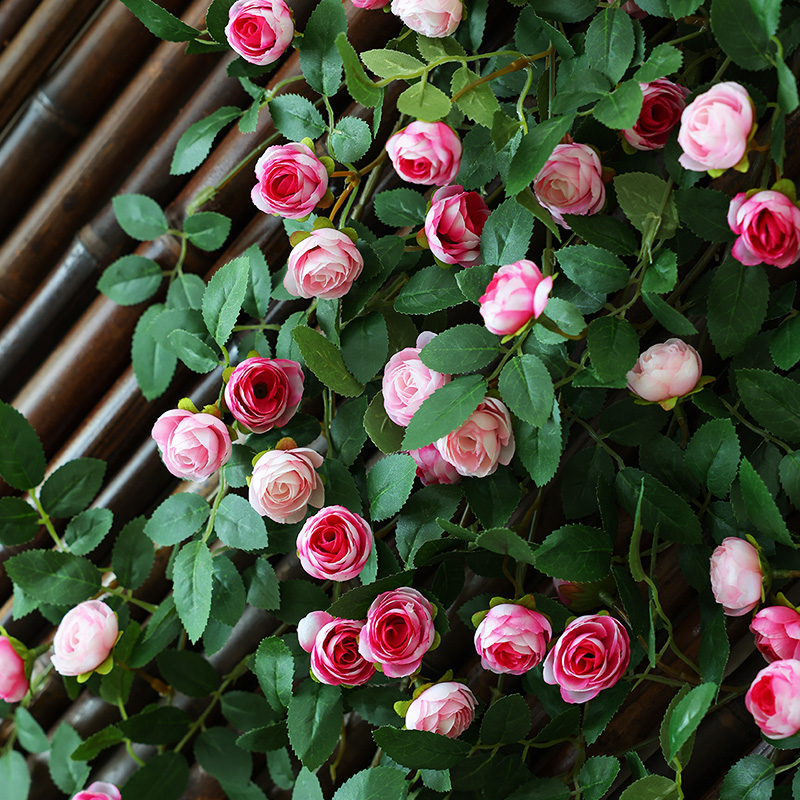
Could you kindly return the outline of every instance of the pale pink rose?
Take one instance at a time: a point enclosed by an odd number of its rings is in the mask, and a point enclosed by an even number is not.
[[[576,143],[558,144],[533,182],[534,192],[540,204],[549,210],[555,220],[564,227],[569,227],[563,219],[563,214],[584,215],[592,215],[601,210],[605,202],[606,194],[602,176],[602,166],[596,151],[588,145]]]
[[[311,670],[314,677],[322,683],[333,685],[357,686],[366,683],[376,672],[374,665],[363,658],[358,649],[358,638],[365,622],[353,620],[336,618],[326,612],[312,612],[298,623],[298,636],[302,648],[311,654]]]
[[[287,271],[284,278],[284,287],[293,296],[307,298],[336,299],[344,296],[361,273],[364,265],[363,257],[353,242],[346,234],[331,228],[321,228],[311,232],[309,236],[295,245],[289,255]]]
[[[421,593],[411,587],[401,587],[378,595],[369,608],[366,624],[359,635],[359,652],[369,662],[380,665],[384,674],[391,679],[409,676],[419,669],[423,657],[434,642],[433,606]]]
[[[683,111],[686,106],[685,99],[689,92],[687,88],[674,83],[666,78],[661,78],[650,83],[639,83],[643,96],[643,104],[637,121],[633,127],[621,131],[627,142],[634,148],[640,150],[663,149],[673,128],[679,123]]]
[[[549,276],[545,278],[535,263],[525,258],[512,264],[501,266],[492,278],[480,300],[480,312],[486,327],[491,332],[502,336],[514,334],[532,319],[537,319],[543,312],[547,304],[553,284],[553,278]]]
[[[71,800],[121,800],[121,795],[120,791],[115,785],[105,782],[95,781],[87,788],[77,793]]]
[[[647,17],[648,13],[644,11],[632,0],[627,0],[621,7],[630,16],[640,20]]]
[[[324,165],[307,145],[300,143],[290,143],[285,145],[275,145],[267,148],[256,164],[255,171],[257,183],[252,189],[251,198],[256,207],[263,212],[291,219],[305,218],[323,198],[328,188],[328,174]]]
[[[232,49],[248,62],[262,66],[273,63],[281,57],[291,43],[294,36],[294,24],[291,11],[283,0],[238,0],[229,8],[229,22],[225,29],[225,35]]]
[[[60,674],[66,676],[75,676],[90,672],[102,664],[109,656],[116,642],[119,633],[117,616],[109,606],[98,600],[88,600],[70,610],[60,622],[53,641],[53,654],[51,658],[55,670]]]
[[[429,122],[417,120],[389,138],[386,144],[386,150],[397,173],[406,181],[417,184],[443,186],[447,185],[454,179],[460,168],[462,153],[462,144],[457,134],[444,122]]]
[[[731,255],[744,265],[752,266],[762,263],[784,268],[797,262],[800,257],[800,209],[785,195],[777,191],[765,190],[756,193],[748,198],[746,193],[739,193],[731,200],[727,217],[729,227],[738,237],[732,248]]]
[[[467,192],[459,185],[451,185],[437,190],[432,197],[432,203],[425,220],[424,229],[428,244],[433,254],[445,264],[458,264],[465,267],[472,267],[480,261],[480,243],[482,231],[490,214],[488,207],[480,195],[473,191]]]
[[[307,652],[311,652],[318,632],[326,624],[337,619],[326,611],[319,610],[310,612],[304,617],[300,621],[297,626],[297,635],[300,646]]]
[[[297,550],[301,565],[308,575],[324,580],[346,581],[359,575],[366,563],[373,546],[373,533],[368,523],[360,516],[339,505],[334,505],[323,508],[307,520],[297,537]]]
[[[568,703],[574,704],[588,702],[601,691],[615,685],[625,672],[630,661],[630,640],[626,629],[618,620],[606,615],[586,615],[574,619],[566,628],[545,660],[543,675],[546,683],[559,686],[562,699]]]
[[[440,38],[448,36],[454,33],[462,19],[463,11],[463,0],[392,0],[391,11],[397,16],[412,30],[431,38]]]
[[[475,695],[467,686],[455,681],[448,681],[435,684],[424,690],[410,704],[406,712],[405,721],[406,729],[427,731],[451,738],[456,738],[467,729],[473,721],[477,702]]]
[[[684,396],[695,388],[702,373],[702,360],[694,348],[677,338],[672,338],[663,343],[654,345],[640,355],[635,365],[626,375],[628,388],[642,399],[654,402],[662,402],[672,398]]]
[[[745,156],[749,137],[754,121],[754,107],[745,88],[734,82],[720,82],[698,96],[682,113],[678,142],[683,151],[678,162],[686,169],[695,171],[722,170],[736,166]]]
[[[484,477],[495,472],[499,464],[507,465],[511,460],[515,451],[515,441],[509,413],[506,407],[500,400],[487,396],[462,425],[452,432],[434,443],[444,459],[453,466],[460,475],[467,477]]]
[[[755,645],[769,663],[783,659],[800,659],[800,614],[795,609],[784,606],[771,606],[762,609],[754,616],[749,628],[755,637]]]
[[[768,737],[775,739],[782,739],[792,736],[800,731],[800,661],[793,659],[784,659],[772,663],[759,672],[745,695],[745,704],[761,731]]]
[[[728,616],[743,616],[756,608],[761,601],[763,575],[758,552],[755,547],[746,540],[734,537],[728,537],[713,551],[710,561],[710,574],[711,586],[716,602],[723,606],[724,613]]]
[[[249,487],[249,502],[259,514],[279,523],[295,523],[304,519],[308,504],[320,509],[324,503],[324,489],[321,479],[315,470],[323,464],[323,457],[310,448],[295,448],[287,450],[272,450],[263,454],[256,463]]]
[[[16,651],[8,637],[0,635],[0,699],[10,703],[17,703],[27,694],[29,687],[24,660]]]
[[[539,664],[544,657],[552,634],[552,629],[548,620],[543,614],[520,605],[511,603],[503,603],[491,608],[475,630],[474,641],[477,653],[481,656],[481,665],[485,669],[498,674],[505,673],[521,675]]]
[[[392,0],[352,0],[354,6],[359,8],[372,9],[379,9],[384,7],[389,4]]]
[[[453,466],[444,460],[433,443],[422,448],[408,451],[409,455],[413,458],[417,466],[416,473],[423,485],[454,484],[461,480],[461,476]]]
[[[222,421],[213,415],[205,413],[195,413],[179,409],[174,409],[163,413],[153,426],[151,434],[160,450],[163,461],[169,472],[177,477],[197,481],[205,480],[227,462],[232,452],[232,445],[228,429]]]

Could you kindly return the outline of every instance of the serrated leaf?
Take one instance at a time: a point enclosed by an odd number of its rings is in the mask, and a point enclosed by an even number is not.
[[[645,304],[657,321],[661,323],[669,332],[679,336],[690,336],[698,333],[696,327],[682,314],[657,295],[643,292],[642,297]]]
[[[595,756],[588,759],[581,768],[578,776],[583,798],[587,800],[600,800],[610,788],[620,769],[619,761],[614,756]]]
[[[660,219],[657,236],[661,239],[669,239],[674,235],[678,227],[678,218],[674,199],[669,193],[669,184],[657,176],[649,173],[633,172],[615,176],[613,183],[619,204],[631,224],[642,233],[647,234],[651,227]]]
[[[513,413],[526,422],[538,428],[542,427],[550,417],[554,399],[554,390],[552,380],[547,369],[540,359],[533,355],[522,354],[510,360],[503,369],[499,377],[498,388],[502,398]]]
[[[350,372],[358,381],[365,383],[372,379],[386,363],[389,342],[386,321],[381,313],[376,312],[366,316],[357,318],[348,323],[341,335],[341,351],[344,362]]]
[[[637,70],[634,74],[634,79],[641,83],[649,83],[661,78],[677,73],[682,64],[683,56],[680,50],[670,44],[660,44],[654,47],[647,59]]]
[[[152,0],[121,0],[126,7],[142,22],[149,31],[159,38],[168,41],[178,42],[191,41],[200,35],[200,31],[188,25]]]
[[[187,492],[180,492],[168,498],[159,505],[144,527],[144,533],[160,546],[169,546],[179,543],[193,534],[205,523],[210,514],[210,508],[207,501],[199,495]]]
[[[219,132],[239,116],[242,112],[239,108],[231,106],[223,106],[207,117],[191,125],[180,138],[176,146],[170,168],[170,175],[181,175],[190,172],[200,166],[209,154],[214,141]]]
[[[448,115],[451,109],[451,100],[447,95],[431,83],[425,83],[421,81],[405,89],[397,99],[397,108],[402,113],[424,121],[435,122]]]
[[[22,490],[30,489],[38,485],[44,478],[46,463],[43,447],[34,429],[21,413],[7,403],[0,401],[0,476],[14,488]]]
[[[221,541],[228,546],[247,551],[251,551],[265,548],[269,545],[267,531],[263,519],[246,499],[234,494],[230,494],[225,497],[218,507],[214,523],[214,529]]]
[[[373,49],[361,52],[361,58],[366,67],[383,79],[396,79],[414,76],[421,73],[425,66],[420,60],[402,51],[382,49]]]
[[[471,747],[466,742],[426,731],[410,730],[402,730],[389,726],[385,726],[373,731],[373,738],[378,746],[382,748],[393,761],[412,769],[442,769],[454,767],[466,757]]]
[[[785,545],[794,546],[789,530],[778,507],[763,480],[747,459],[743,457],[739,469],[739,486],[741,490],[742,498],[747,516],[760,532]]]
[[[92,551],[103,540],[110,530],[113,522],[113,512],[107,509],[89,509],[75,516],[69,523],[64,533],[64,541],[71,552],[77,555],[84,555]]]
[[[481,325],[471,324],[455,326],[444,331],[422,348],[420,358],[425,365],[438,372],[455,374],[475,371],[487,366],[499,353],[499,343],[497,337]]]
[[[686,448],[685,461],[687,467],[698,481],[706,485],[713,494],[721,498],[727,495],[731,485],[738,472],[740,452],[739,440],[734,427],[729,419],[719,419],[710,421],[697,430]]]
[[[237,319],[243,303],[248,284],[249,258],[240,256],[220,268],[211,279],[204,295],[202,311],[205,323],[214,340],[222,347],[227,343]]]
[[[727,243],[734,241],[735,237],[727,222],[727,215],[731,199],[723,193],[710,188],[694,187],[680,188],[676,193],[676,204],[681,221],[685,223],[694,234],[707,241]]]
[[[119,305],[128,306],[140,303],[152,296],[160,287],[163,277],[161,267],[153,260],[135,255],[128,255],[116,260],[103,273],[97,284],[97,289]]]
[[[213,251],[219,249],[226,241],[230,232],[232,221],[230,217],[214,212],[200,212],[187,217],[184,223],[184,231],[193,245],[205,251]]]
[[[561,460],[563,446],[562,441],[561,416],[558,403],[554,402],[552,417],[542,427],[537,428],[519,419],[513,420],[516,448],[516,452],[537,487],[545,486],[555,475]]]
[[[302,73],[309,86],[319,93],[330,96],[336,94],[342,77],[342,59],[336,45],[337,35],[347,32],[347,20],[343,4],[338,0],[320,0],[315,7],[303,32],[296,45],[299,52]]]
[[[321,114],[311,101],[299,95],[290,93],[277,96],[269,102],[269,108],[275,128],[286,137],[289,141],[298,142],[307,137],[315,140],[325,132],[325,123]]]
[[[314,682],[309,679],[300,684],[290,702],[287,719],[290,742],[293,750],[304,766],[313,771],[317,769],[327,760],[339,739],[343,714],[341,692],[341,688]]]
[[[667,759],[670,761],[697,728],[708,710],[719,689],[718,685],[711,683],[704,683],[694,688],[675,706],[669,723],[668,738]]]
[[[580,524],[565,525],[548,535],[536,552],[535,559],[536,568],[550,577],[586,582],[599,580],[607,576],[610,570],[613,547],[608,537],[603,531]]]
[[[399,453],[387,456],[376,463],[367,474],[367,489],[370,502],[370,516],[373,521],[379,521],[387,518],[398,512],[404,505],[410,494],[416,474],[416,462],[408,455]]]
[[[140,194],[125,194],[112,197],[112,204],[115,215],[120,226],[129,236],[140,241],[146,241],[155,239],[167,232],[169,226],[166,216],[158,203],[150,197]]]
[[[414,566],[415,555],[426,542],[438,539],[442,536],[443,530],[437,520],[451,518],[455,512],[461,499],[461,494],[457,487],[445,485],[432,485],[424,487],[415,493],[404,506],[404,510],[397,522],[395,540],[399,555],[407,565]]]
[[[293,329],[293,336],[307,365],[311,370],[322,382],[336,393],[347,397],[360,395],[364,390],[364,385],[355,379],[346,368],[341,352],[335,344],[316,331],[303,325],[299,325]]]
[[[476,540],[478,546],[495,553],[509,556],[514,560],[533,565],[535,561],[534,551],[529,544],[516,533],[506,528],[491,528],[479,534]]]
[[[531,728],[531,711],[522,696],[518,694],[511,694],[500,698],[488,708],[481,723],[480,737],[482,744],[493,745],[511,743],[526,738]]]
[[[761,369],[740,369],[736,371],[736,383],[740,397],[748,411],[759,424],[775,435],[792,443],[800,442],[800,394],[795,381]]]
[[[574,115],[562,115],[543,122],[531,129],[522,139],[518,149],[511,161],[506,188],[506,194],[510,197],[515,196],[525,189],[539,173],[556,146],[570,128],[574,119]]]
[[[601,99],[593,108],[593,114],[596,119],[609,128],[616,130],[633,128],[639,117],[642,107],[643,97],[639,82],[635,80],[631,80],[620,83],[615,90]]]
[[[285,643],[274,635],[262,640],[256,652],[254,664],[254,670],[265,697],[274,711],[280,712],[289,707],[292,697],[292,691],[294,671],[294,659],[291,652]]]
[[[7,546],[13,546],[25,543],[35,536],[40,526],[40,517],[39,512],[21,498],[15,497],[2,497],[0,501],[0,544]]]
[[[150,335],[149,328],[164,309],[164,305],[154,305],[147,309],[139,319],[135,329],[131,348],[132,366],[139,386],[146,400],[151,400],[161,395],[169,385],[177,364],[177,358],[172,350],[160,343]]]
[[[9,750],[0,757],[0,783],[4,788],[8,800],[27,800],[31,784],[31,776],[24,757],[19,751]]]
[[[770,353],[776,366],[783,370],[791,370],[800,359],[800,314],[785,320],[778,328],[770,341]]]
[[[601,380],[612,381],[625,377],[626,373],[634,366],[639,354],[639,341],[635,329],[628,321],[619,317],[606,316],[597,318],[590,323],[587,334],[587,342],[593,368]]]
[[[133,590],[138,588],[148,578],[154,562],[154,551],[152,541],[144,534],[145,517],[138,517],[128,523],[118,535],[114,546],[112,558],[112,567],[119,583],[126,588]]]
[[[402,289],[395,302],[394,307],[398,312],[405,314],[428,314],[454,306],[464,302],[464,296],[456,283],[456,273],[451,269],[444,269],[436,265],[425,268],[414,274]]]
[[[207,545],[201,541],[192,541],[183,546],[176,559],[173,576],[175,605],[179,616],[191,641],[196,642],[202,635],[207,625],[211,606],[213,568],[211,555]]]
[[[6,562],[6,569],[10,578],[27,594],[38,600],[55,605],[74,606],[96,593],[100,587],[100,571],[86,559],[72,554],[50,551],[33,550],[18,554]]]
[[[369,80],[353,47],[348,41],[345,33],[339,33],[336,38],[336,45],[344,66],[346,84],[348,91],[355,101],[366,107],[373,107],[381,104],[383,97],[383,89],[376,87],[373,82]]]
[[[401,449],[403,438],[405,434],[405,429],[393,422],[386,414],[382,392],[379,391],[370,402],[364,416],[364,427],[372,442],[385,454],[393,453]]]
[[[496,112],[500,111],[500,103],[488,83],[478,83],[480,76],[465,65],[461,65],[453,74],[451,82],[451,91],[454,97],[458,96],[456,103],[458,108],[477,123],[491,129]]]
[[[711,27],[715,37],[725,54],[741,67],[748,70],[758,70],[766,68],[769,64],[766,58],[770,44],[770,36],[776,32],[765,30],[763,16],[756,13],[756,8],[759,4],[734,0],[712,0],[710,17]]]
[[[514,199],[510,198],[501,203],[489,216],[481,234],[481,257],[484,264],[501,265],[511,264],[526,257],[533,229],[533,216]]]
[[[754,754],[745,757],[738,761],[727,773],[720,788],[720,800],[771,800],[776,774],[775,765],[762,755]]]
[[[590,22],[586,37],[586,53],[589,65],[605,74],[613,84],[618,83],[633,58],[634,50],[634,32],[631,18],[622,9],[605,9]]]
[[[351,116],[346,116],[341,118],[328,137],[328,146],[334,158],[343,163],[351,163],[359,160],[368,150],[372,142],[372,138],[368,124],[364,120]]]
[[[140,798],[158,797],[159,800],[179,800],[183,795],[189,781],[189,766],[184,757],[177,753],[168,751],[153,758],[131,776],[123,787],[122,792],[122,800],[140,800]]]
[[[392,227],[416,227],[421,226],[425,219],[427,202],[425,197],[418,191],[403,187],[376,194],[374,200],[374,210],[376,215],[381,222]]]
[[[620,800],[679,800],[681,793],[678,786],[674,781],[659,775],[649,775],[632,783],[620,796]]]
[[[577,245],[561,248],[557,252],[558,263],[568,278],[578,286],[594,293],[608,293],[624,288],[630,279],[630,272],[618,256],[608,251],[592,245]]]

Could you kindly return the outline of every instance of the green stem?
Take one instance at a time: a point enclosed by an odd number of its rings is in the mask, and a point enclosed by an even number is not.
[[[223,467],[220,472],[219,485],[206,528],[201,541],[206,542],[210,536],[214,526],[214,522],[221,502],[226,494],[227,486]]]
[[[151,613],[155,613],[158,607],[151,603],[136,598],[128,591],[115,587],[104,587],[101,593],[109,593],[121,598],[125,601],[144,609]]]
[[[763,437],[765,439],[772,442],[782,448],[787,454],[794,451],[783,441],[774,437],[766,431],[758,427],[751,423],[739,413],[736,407],[730,405],[723,397],[719,398],[728,411],[734,416],[747,428]]]
[[[54,527],[50,517],[45,510],[39,500],[32,491],[29,495],[33,501],[41,517],[40,522],[44,525],[54,542],[58,550],[63,551],[69,551],[68,547],[61,539],[58,535]]]
[[[527,331],[517,336],[514,344],[504,355],[497,367],[489,377],[487,382],[490,382],[497,378],[505,365],[519,350],[521,348],[530,332],[531,328],[529,327]]]

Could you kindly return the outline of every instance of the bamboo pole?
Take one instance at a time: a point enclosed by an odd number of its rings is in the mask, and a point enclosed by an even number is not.
[[[22,26],[35,10],[41,0],[3,0],[0,4],[0,54],[6,48]]]

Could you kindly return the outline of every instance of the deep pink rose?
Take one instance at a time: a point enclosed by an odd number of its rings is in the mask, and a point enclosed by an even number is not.
[[[120,791],[115,785],[105,782],[95,781],[88,788],[77,793],[71,800],[121,800],[121,795]]]
[[[279,523],[296,523],[304,518],[309,504],[320,509],[324,503],[324,489],[321,479],[315,470],[323,464],[323,457],[310,448],[295,448],[288,450],[272,450],[263,454],[256,463],[249,487],[249,501],[259,514]]]
[[[444,460],[434,444],[431,444],[421,448],[407,452],[413,458],[417,466],[416,473],[423,485],[454,484],[461,480],[461,476],[453,466]]]
[[[498,674],[505,673],[521,675],[539,664],[544,657],[552,634],[552,628],[546,617],[540,613],[517,604],[503,603],[491,608],[477,628],[474,638],[476,650],[481,657],[481,665],[485,669]]]
[[[354,6],[359,8],[372,9],[379,9],[389,4],[392,0],[352,0]]]
[[[198,481],[205,480],[227,462],[232,452],[232,445],[228,429],[222,421],[213,415],[205,413],[194,413],[179,409],[174,409],[163,413],[153,426],[151,434],[160,450],[163,461],[169,472],[177,477]]]
[[[289,293],[297,297],[310,298],[335,299],[344,296],[361,273],[364,265],[362,256],[354,243],[346,234],[331,228],[321,228],[311,232],[309,236],[294,246],[289,256],[287,271],[284,278],[284,286]]]
[[[466,685],[453,681],[448,681],[435,684],[424,690],[410,704],[404,717],[407,730],[419,730],[431,732],[451,738],[456,738],[467,729],[473,720],[477,701],[475,695]]]
[[[498,335],[512,335],[532,319],[538,318],[546,307],[553,284],[553,278],[549,276],[545,278],[535,263],[525,258],[512,264],[501,266],[492,278],[480,300],[480,313],[488,330]]]
[[[442,38],[454,33],[462,18],[463,12],[463,0],[392,0],[391,11],[397,16],[412,30],[431,38]]]
[[[624,626],[614,618],[606,615],[589,615],[576,618],[566,628],[545,660],[543,675],[546,683],[559,686],[562,699],[566,702],[574,704],[588,702],[601,691],[615,685],[625,672],[630,661],[630,643],[629,636]]]
[[[236,420],[254,433],[264,433],[275,427],[284,427],[294,415],[302,399],[304,376],[299,364],[293,360],[253,357],[242,361],[230,375],[224,394],[226,406]]]
[[[746,540],[734,537],[727,537],[713,552],[710,561],[710,577],[712,589],[716,602],[723,606],[724,613],[728,616],[743,616],[756,608],[761,601],[763,576],[758,553],[755,547]]]
[[[762,263],[784,268],[797,262],[800,257],[800,209],[785,195],[777,191],[765,190],[753,194],[749,199],[746,193],[739,193],[730,202],[727,220],[732,232],[738,236],[730,253],[741,263],[750,266]]]
[[[279,59],[289,46],[294,36],[294,23],[290,9],[283,0],[238,0],[229,8],[229,22],[225,29],[225,34],[232,49],[248,62],[262,66],[270,64]]]
[[[678,141],[683,151],[678,162],[686,169],[695,171],[722,170],[738,165],[745,156],[749,137],[754,121],[754,110],[752,102],[745,88],[734,82],[720,82],[696,98],[682,113]]]
[[[642,399],[654,402],[662,402],[672,398],[682,397],[694,389],[702,373],[702,360],[694,348],[677,338],[672,338],[663,343],[654,345],[641,354],[633,368],[626,375],[628,388]]]
[[[75,676],[90,672],[102,664],[110,654],[116,642],[119,631],[117,616],[109,606],[98,600],[88,600],[70,610],[60,622],[53,641],[53,653],[51,660],[56,671],[65,676]]]
[[[346,581],[359,575],[366,563],[373,546],[373,533],[368,523],[360,516],[339,505],[324,507],[306,521],[297,538],[297,550],[301,565],[308,574],[323,580]]]
[[[643,102],[639,117],[633,128],[622,130],[623,136],[632,147],[639,150],[648,150],[661,149],[665,146],[670,133],[679,122],[686,104],[685,99],[689,92],[687,88],[674,83],[666,78],[661,78],[650,83],[640,83],[643,96]]]
[[[409,676],[419,669],[423,657],[434,642],[433,606],[421,593],[411,587],[401,587],[394,590],[382,593],[372,603],[367,615],[367,621],[359,637],[359,652],[368,662],[381,665],[383,673],[391,679]]]
[[[437,190],[432,197],[432,203],[425,220],[424,231],[431,251],[439,260],[447,264],[458,264],[465,267],[471,267],[480,261],[480,245],[481,233],[490,214],[488,207],[480,195],[473,191],[467,192],[459,185],[451,185]]]
[[[405,128],[390,137],[386,144],[386,150],[397,173],[406,181],[417,184],[443,186],[448,184],[454,179],[460,168],[462,153],[462,144],[457,134],[446,123],[438,122],[414,121]]]
[[[25,663],[22,657],[17,653],[8,637],[0,635],[0,699],[10,703],[17,703],[27,694],[29,687],[29,682],[26,676]]]
[[[749,628],[755,637],[755,645],[769,663],[783,659],[800,659],[800,614],[795,609],[784,606],[771,606],[762,609],[754,616]]]
[[[745,696],[745,704],[761,731],[767,736],[774,739],[782,739],[792,736],[800,731],[800,661],[793,659],[786,659],[773,662],[759,672]]]
[[[630,16],[640,20],[647,17],[648,13],[644,11],[632,0],[627,0],[621,7]]]
[[[511,460],[515,451],[515,442],[509,413],[506,407],[500,400],[487,396],[462,425],[452,432],[434,443],[444,459],[454,467],[459,474],[468,477],[484,477],[495,472],[499,464],[507,465]]]
[[[291,219],[299,219],[307,216],[322,199],[328,189],[328,174],[325,167],[308,146],[302,143],[290,143],[285,145],[275,145],[267,148],[256,164],[255,171],[257,183],[252,189],[251,197],[256,207],[263,212]]]
[[[302,648],[311,654],[311,671],[322,684],[356,686],[366,683],[376,672],[374,665],[364,659],[358,649],[358,638],[365,622],[353,620],[336,618],[326,612],[312,612],[302,619],[298,625],[298,637]]]

